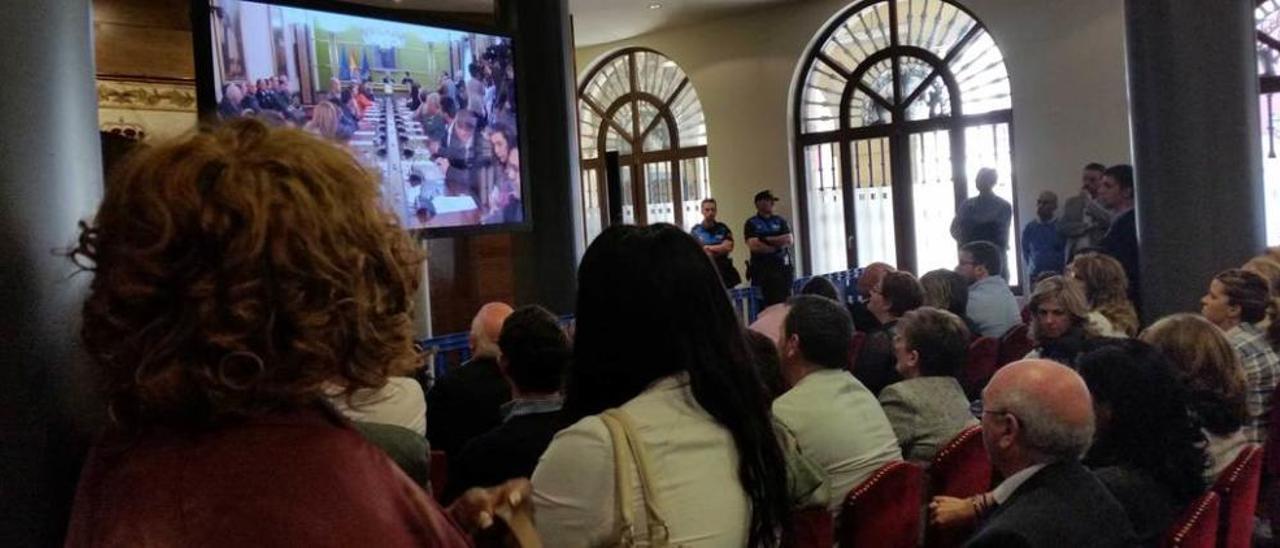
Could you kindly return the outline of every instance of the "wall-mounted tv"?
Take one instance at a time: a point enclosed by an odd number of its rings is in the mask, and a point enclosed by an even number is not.
[[[412,13],[319,1],[277,0],[194,0],[193,5],[199,94],[202,113],[224,119],[246,115],[301,128],[342,145],[379,177],[384,205],[396,213],[405,227],[431,237],[528,227],[528,209],[523,198],[528,185],[520,166],[521,131],[516,98],[517,75],[511,38],[491,29],[481,31],[423,21]]]

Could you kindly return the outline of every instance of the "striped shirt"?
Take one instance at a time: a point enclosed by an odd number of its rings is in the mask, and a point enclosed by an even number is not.
[[[1249,442],[1261,444],[1265,442],[1268,430],[1272,394],[1280,380],[1280,358],[1273,350],[1261,329],[1250,323],[1242,323],[1225,332],[1240,358],[1245,375],[1246,387],[1247,420],[1243,426],[1244,433]]]

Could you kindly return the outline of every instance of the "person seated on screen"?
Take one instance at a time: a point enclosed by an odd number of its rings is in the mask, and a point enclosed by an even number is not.
[[[261,110],[273,110],[278,111],[283,110],[278,103],[278,98],[273,91],[273,84],[266,79],[258,79],[255,86],[255,95],[256,101],[259,105]]]
[[[355,108],[354,109],[359,119],[363,119],[366,111],[370,107],[374,105],[374,101],[366,94],[365,84],[352,85],[352,100]]]
[[[242,103],[244,98],[242,90],[238,84],[234,83],[229,83],[224,86],[223,93],[223,98],[220,102],[218,108],[219,115],[224,119],[228,119],[240,116],[243,111]]]
[[[415,117],[422,125],[423,134],[429,137],[435,137],[439,142],[444,139],[448,121],[443,112],[440,93],[435,92],[426,94],[421,106],[415,111]]]
[[[541,306],[531,305],[522,307],[511,314],[503,324],[498,343],[501,350],[498,369],[511,388],[512,400],[502,407],[503,421],[501,425],[469,441],[449,467],[449,479],[442,501],[448,503],[470,488],[497,485],[511,479],[531,476],[541,456],[562,425],[559,412],[562,406],[562,381],[572,354],[570,341],[553,314]]]
[[[951,312],[930,307],[923,307],[907,312],[899,319],[893,343],[896,356],[896,368],[905,380],[889,385],[879,394],[879,400],[895,433],[904,456],[908,460],[929,463],[940,449],[967,427],[977,423],[970,411],[968,399],[955,376],[966,361],[970,333],[963,320]]]
[[[241,109],[256,113],[260,113],[263,110],[257,100],[257,87],[254,81],[250,80],[245,82],[243,97],[240,103]]]
[[[476,160],[482,156],[482,148],[487,148],[488,144],[487,140],[478,139],[477,119],[474,113],[469,110],[459,110],[442,144],[443,160],[436,163],[445,172],[446,186],[450,195],[470,195],[479,202],[478,167]],[[484,141],[483,146],[479,141]]]
[[[343,89],[341,81],[338,77],[331,77],[326,95],[326,99],[331,100],[340,100]]]
[[[504,192],[501,208],[504,223],[517,223],[523,221],[522,187],[520,171],[521,167],[518,148],[512,147],[508,155],[508,159],[504,168],[506,173],[505,185],[508,185]]]
[[[304,126],[304,130],[333,141],[341,141],[345,140],[340,136],[341,130],[341,114],[338,107],[331,102],[326,101],[318,104],[313,108],[311,120]]]
[[[83,225],[73,256],[93,274],[83,312],[82,339],[103,386],[104,415],[110,419],[80,474],[66,546],[204,545],[223,546],[471,546],[462,529],[492,516],[492,509],[472,506],[490,500],[532,499],[527,483],[515,482],[481,497],[470,492],[446,512],[326,403],[325,385],[333,382],[349,393],[382,386],[390,372],[415,366],[421,359],[414,347],[413,310],[423,257],[420,248],[380,205],[377,185],[352,155],[300,130],[270,127],[249,117],[138,151],[114,172],[97,213]]]
[[[289,78],[285,75],[279,75],[272,78],[279,105],[284,110],[289,110],[293,109],[294,97],[289,84]]]

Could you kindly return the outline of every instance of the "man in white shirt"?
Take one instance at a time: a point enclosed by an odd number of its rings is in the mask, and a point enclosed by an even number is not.
[[[885,464],[902,458],[897,440],[885,414],[874,396],[846,370],[853,326],[849,313],[839,302],[815,295],[801,295],[791,299],[780,342],[783,376],[791,388],[773,403],[772,409],[776,419],[795,439],[803,455],[823,470],[824,483],[814,496],[833,513],[838,513],[847,493]]]
[[[986,521],[966,546],[1093,546],[1133,546],[1134,534],[1123,508],[1095,476],[1079,462],[1093,439],[1095,420],[1091,398],[1083,379],[1070,368],[1048,360],[1024,360],[1000,368],[983,392],[982,432],[984,444],[994,467],[1005,479],[985,502]]]
[[[1021,322],[1021,316],[1016,300],[1005,279],[1000,276],[1003,254],[995,244],[983,241],[978,241],[963,245],[959,251],[959,261],[956,271],[970,282],[968,301],[965,314],[976,325],[981,336],[999,338],[1005,334],[1008,330]]]

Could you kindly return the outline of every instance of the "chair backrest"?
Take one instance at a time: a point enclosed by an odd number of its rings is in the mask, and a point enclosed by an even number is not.
[[[857,359],[865,343],[866,335],[864,332],[859,331],[854,333],[850,342],[850,351],[848,361],[848,372],[853,373],[855,369]]]
[[[1034,348],[1034,343],[1029,336],[1029,324],[1024,323],[1014,326],[1001,337],[997,369],[1007,364],[1021,359]]]
[[[783,539],[782,548],[831,548],[834,544],[834,524],[830,511],[825,507],[812,508],[796,511],[792,513],[793,530],[790,536]]]
[[[1254,522],[1254,515],[1257,503],[1261,475],[1262,449],[1254,444],[1244,448],[1232,463],[1221,472],[1211,489],[1221,497],[1221,507],[1218,531],[1218,546],[1225,548],[1248,548],[1251,544]]]
[[[986,492],[991,488],[992,476],[992,466],[982,441],[981,425],[974,425],[962,431],[943,447],[932,460],[927,473],[929,478],[929,496],[947,496],[963,498]],[[930,548],[947,548],[961,545],[972,533],[972,527],[953,526],[949,528],[929,527],[926,531],[925,547]]]
[[[967,396],[971,399],[976,399],[987,382],[995,372],[998,366],[998,356],[1000,347],[998,339],[987,337],[980,337],[971,343],[968,350],[966,362],[961,372],[959,380]]]
[[[1264,461],[1264,470],[1270,475],[1280,474],[1280,405],[1272,405],[1269,412],[1269,424],[1263,457]],[[1280,385],[1277,385],[1271,396],[1271,402],[1280,402]]]
[[[1182,514],[1170,527],[1161,543],[1162,548],[1214,548],[1216,540],[1219,521],[1220,496],[1210,490],[1191,503]]]
[[[438,499],[444,495],[446,487],[448,475],[448,460],[445,452],[438,450],[431,450],[429,456],[430,463],[429,478],[429,482],[433,495]]]
[[[838,540],[841,547],[852,547],[915,548],[918,544],[923,486],[923,470],[917,465],[902,461],[894,461],[880,468],[848,494],[844,502],[839,518]]]

